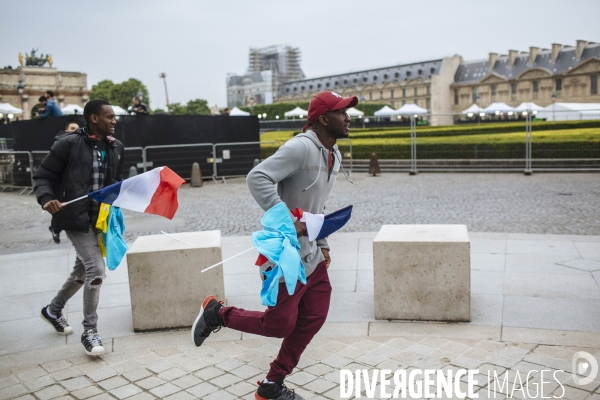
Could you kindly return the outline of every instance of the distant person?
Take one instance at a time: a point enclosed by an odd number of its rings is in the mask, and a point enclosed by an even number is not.
[[[56,104],[54,97],[54,92],[50,91],[46,91],[46,95],[39,98],[40,103],[44,106],[45,110],[41,113],[38,114],[40,118],[44,118],[50,116],[62,116],[64,115],[60,109]]]
[[[223,111],[223,115],[229,116],[231,111],[230,110],[229,108],[225,108]]]
[[[133,99],[133,105],[129,107],[128,111],[130,115],[145,115],[149,114],[148,106],[146,104],[142,103],[139,97],[135,96]]]
[[[123,180],[124,149],[122,143],[113,137],[116,122],[114,110],[106,100],[91,100],[84,106],[84,115],[86,126],[59,138],[53,145],[34,176],[34,186],[37,202],[52,215],[52,226],[59,230],[65,230],[76,251],[76,259],[72,272],[56,295],[49,304],[41,309],[41,317],[54,328],[55,332],[60,335],[69,335],[73,333],[73,329],[68,323],[63,313],[66,302],[83,287],[83,324],[84,330],[81,339],[86,355],[98,355],[105,352],[102,342],[97,330],[98,317],[97,312],[100,296],[100,291],[105,278],[105,262],[102,256],[99,244],[101,232],[95,226],[99,212],[99,202],[86,197],[63,207],[63,203],[84,196],[93,191]]]
[[[79,124],[75,121],[71,121],[65,127],[64,131],[58,133],[58,135],[54,138],[57,140],[63,137],[68,134],[75,132],[76,130],[80,128]],[[53,241],[57,244],[60,244],[60,235],[61,229],[57,228],[53,228],[50,224],[49,229],[51,233]]]

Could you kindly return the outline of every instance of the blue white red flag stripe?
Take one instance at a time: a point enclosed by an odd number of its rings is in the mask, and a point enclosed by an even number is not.
[[[163,216],[169,219],[172,219],[178,207],[177,194],[177,190],[185,181],[168,167],[159,167],[152,170],[106,187],[97,191],[90,193],[89,196],[100,202],[135,211],[153,214]]]
[[[307,227],[308,237],[310,241],[318,240],[326,237],[343,227],[350,219],[353,205],[349,206],[327,215],[321,214],[313,214],[297,209],[292,212],[295,216],[300,217],[300,221],[305,222]]]

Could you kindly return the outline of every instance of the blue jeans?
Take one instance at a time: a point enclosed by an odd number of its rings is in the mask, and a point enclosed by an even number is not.
[[[67,236],[75,248],[76,252],[76,261],[71,273],[49,306],[52,314],[57,315],[61,313],[68,300],[84,285],[83,302],[83,310],[84,318],[83,322],[84,329],[96,328],[97,322],[97,309],[99,301],[99,294],[101,285],[105,277],[105,263],[100,251],[99,242],[99,234],[94,228],[90,227],[88,233],[77,232],[73,231],[66,231]]]

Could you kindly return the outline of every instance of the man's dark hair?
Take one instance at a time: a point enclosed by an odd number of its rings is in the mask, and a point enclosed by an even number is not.
[[[140,100],[139,96],[134,96],[134,100],[137,100],[141,102],[141,98]]]
[[[98,99],[93,99],[95,100],[91,100],[85,105],[84,110],[84,118],[87,124],[88,122],[89,124],[89,119],[93,113],[97,115],[102,108],[102,107],[106,105],[110,105],[109,101]]]
[[[51,97],[54,97],[54,92],[49,90],[45,92]]]
[[[40,96],[38,100],[40,102],[46,102],[47,100],[48,99],[44,96]]]

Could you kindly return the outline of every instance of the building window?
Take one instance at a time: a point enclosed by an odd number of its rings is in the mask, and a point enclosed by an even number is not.
[[[405,105],[406,104],[406,100],[402,100],[402,105]]]
[[[430,73],[433,74],[436,72],[435,68],[433,67],[430,69]]]
[[[395,106],[395,102],[393,101],[391,103],[393,109]]]
[[[348,81],[346,80],[344,80],[343,83],[345,85],[347,85]]]
[[[383,77],[385,81],[386,80],[388,79],[388,75],[386,74],[385,73]]]
[[[391,90],[391,98],[394,98],[394,90]]]
[[[394,78],[399,78],[400,75],[397,71],[394,76],[396,77]]]
[[[560,97],[561,97],[562,91],[562,79],[556,79],[555,82],[555,93],[557,98]]]
[[[368,78],[367,77],[363,77],[363,82],[367,82]]]
[[[330,87],[330,83],[328,81],[326,84],[327,89],[328,88]]]
[[[491,85],[491,101],[494,102],[496,101],[497,88],[496,85]]]
[[[597,95],[598,93],[598,75],[593,75],[589,78],[591,78],[591,95]]]
[[[511,101],[516,101],[517,97],[517,85],[516,83],[512,83],[511,86]]]
[[[454,92],[454,104],[457,105],[459,104],[459,93],[458,89],[455,89]]]
[[[406,89],[403,88],[402,91],[402,97],[406,97]]]
[[[430,85],[427,85],[426,90],[427,95],[430,95],[431,94]]]
[[[289,93],[290,91],[290,89],[288,88],[286,88],[286,92]]]
[[[369,100],[372,101],[372,92],[369,92]]]
[[[430,110],[431,108],[431,102],[430,98],[426,98],[426,106],[427,110]]]
[[[422,75],[422,69],[420,69],[419,68],[418,73],[419,76]]]
[[[309,89],[312,90],[313,89],[313,85],[309,85]]]
[[[383,99],[384,98],[383,93],[383,91],[380,91],[380,99]]]
[[[417,96],[418,94],[418,89],[416,86],[414,89],[414,96]]]
[[[297,92],[297,87],[294,87],[293,90],[295,92]]]
[[[539,81],[533,81],[533,99],[538,99],[539,89]]]
[[[472,99],[473,103],[476,103],[477,101],[477,95],[478,97],[477,91],[477,87],[473,86],[475,87],[472,87]]]
[[[353,79],[353,83],[357,84],[355,83],[357,83],[357,79],[355,79],[357,78]]]
[[[377,76],[373,76],[372,80],[373,78],[373,81],[377,81],[378,76],[377,78]]]
[[[407,78],[411,76],[411,71],[407,71],[406,74],[406,76]]]
[[[418,99],[414,99],[414,104],[418,106]]]
[[[301,86],[301,91],[304,91],[305,90],[305,86]]]

